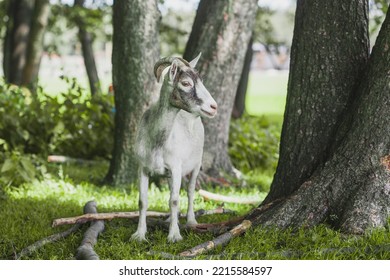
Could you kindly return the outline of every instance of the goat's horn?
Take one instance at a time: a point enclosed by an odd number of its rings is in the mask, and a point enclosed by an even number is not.
[[[171,65],[174,59],[178,59],[182,62],[187,66],[189,66],[189,63],[185,60],[181,58],[177,57],[165,57],[163,58],[162,58],[158,61],[156,63],[154,67],[154,74],[158,82],[160,79],[160,77],[162,73],[165,68]]]

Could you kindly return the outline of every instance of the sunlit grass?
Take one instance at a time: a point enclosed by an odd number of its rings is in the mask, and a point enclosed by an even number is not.
[[[288,72],[274,71],[253,71],[250,73],[246,103],[246,109],[249,114],[254,115],[259,115],[276,116],[280,119],[283,115],[285,106],[287,90]]]
[[[99,212],[129,211],[137,210],[138,196],[136,188],[129,186],[117,188],[93,184],[82,180],[81,175],[84,171],[85,179],[95,167],[77,166],[65,168],[55,166],[50,169],[53,174],[40,182],[37,181],[17,188],[11,187],[5,189],[5,196],[0,196],[0,259],[10,259],[25,247],[51,234],[63,231],[70,226],[51,227],[52,221],[57,218],[75,216],[82,214],[82,207],[88,201],[93,200],[97,202]],[[390,232],[388,228],[373,231],[361,236],[349,236],[333,230],[324,224],[313,229],[289,230],[283,231],[258,227],[249,230],[245,235],[235,239],[225,247],[218,248],[208,254],[200,256],[197,258],[226,259],[390,259]],[[136,222],[125,219],[116,219],[105,222],[105,231],[100,235],[98,243],[95,248],[101,259],[163,259],[161,252],[176,255],[180,252],[213,238],[212,234],[200,234],[183,231],[184,240],[176,244],[168,244],[166,229],[158,228],[149,229],[148,242],[140,244],[130,239],[131,235],[136,229]],[[84,228],[74,234],[58,242],[44,246],[26,259],[72,259],[81,241]],[[241,187],[204,187],[208,190],[225,195],[241,197],[264,197],[265,193],[260,191],[255,186]],[[168,211],[169,188],[165,185],[160,189],[152,185],[149,191],[150,210]],[[252,209],[253,205],[226,203],[224,207],[236,211],[236,214],[215,215],[200,217],[197,222],[209,223],[228,220],[246,213]],[[213,209],[221,203],[205,200],[197,194],[195,200],[196,209]],[[182,190],[180,200],[182,212],[186,209],[186,193]],[[78,168],[77,178],[73,180],[72,172]],[[271,178],[265,179],[270,183]]]

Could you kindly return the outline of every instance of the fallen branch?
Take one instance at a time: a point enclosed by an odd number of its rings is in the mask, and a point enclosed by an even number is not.
[[[231,197],[217,194],[206,191],[202,189],[200,189],[198,193],[204,198],[207,200],[212,200],[224,202],[229,203],[248,204],[256,205],[260,204],[261,200],[259,199],[241,198],[235,197]]]
[[[90,221],[101,220],[111,220],[115,218],[122,218],[133,219],[139,217],[139,211],[132,212],[123,212],[101,213],[91,213],[73,217],[55,219],[52,224],[53,228],[54,227],[67,224],[82,224]],[[206,215],[218,214],[229,213],[234,213],[234,211],[220,207],[213,210],[205,210],[201,209],[195,212],[195,217]],[[165,212],[147,211],[147,217],[169,218],[169,213]],[[183,214],[180,214],[180,218],[183,218],[187,215]]]
[[[22,257],[31,255],[34,252],[45,245],[51,243],[55,242],[61,239],[66,237],[75,232],[81,227],[81,224],[76,224],[67,230],[63,232],[54,234],[38,241],[29,246],[25,248],[18,254],[15,257],[16,260],[20,260]]]
[[[96,253],[93,248],[96,243],[97,243],[97,239],[99,235],[104,229],[104,221],[98,220],[100,221],[92,221],[90,227],[86,231],[83,239],[80,246],[76,249],[76,259],[81,260],[99,260],[99,256]],[[91,213],[97,213],[97,206],[95,201],[89,201],[84,207],[84,212]]]
[[[228,243],[233,238],[240,235],[245,232],[251,227],[252,223],[248,220],[244,220],[243,222],[229,231],[217,237],[211,241],[208,241],[192,248],[179,254],[180,257],[194,257],[201,254],[211,250],[217,247]]]
[[[126,218],[131,219],[140,217],[139,216],[139,211],[136,211],[132,212],[123,212],[101,213],[96,213],[86,214],[74,217],[63,218],[55,219],[52,224],[52,228],[60,225],[71,224],[81,224],[92,221],[97,220],[111,220],[115,218]],[[168,217],[169,215],[168,213],[162,212],[147,211],[147,216],[152,217]]]

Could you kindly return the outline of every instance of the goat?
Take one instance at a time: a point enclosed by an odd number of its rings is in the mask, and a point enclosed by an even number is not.
[[[143,115],[139,127],[136,139],[135,151],[140,163],[139,172],[139,220],[137,230],[132,236],[133,239],[140,241],[146,240],[145,235],[147,231],[146,220],[146,213],[148,205],[148,194],[149,176],[167,176],[170,189],[170,197],[169,202],[170,212],[168,241],[175,242],[182,240],[178,224],[179,204],[179,192],[181,187],[182,177],[191,174],[188,189],[187,225],[196,225],[193,202],[196,182],[201,166],[204,141],[204,128],[200,117],[213,118],[217,112],[217,104],[203,84],[195,68],[201,54],[189,63],[182,58],[172,57],[166,57],[159,60],[154,67],[154,73],[158,82],[162,81],[159,100],[148,109]]]

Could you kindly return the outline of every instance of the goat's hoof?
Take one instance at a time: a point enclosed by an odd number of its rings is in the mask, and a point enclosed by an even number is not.
[[[131,236],[131,240],[134,240],[140,242],[146,241],[145,233],[141,233],[137,231],[138,232],[136,232]]]
[[[196,220],[189,220],[188,222],[187,220],[186,226],[191,227],[195,227],[197,224],[198,226],[198,224]]]
[[[177,235],[168,235],[168,241],[172,243],[175,243],[181,241],[183,239],[181,235],[179,234]]]

